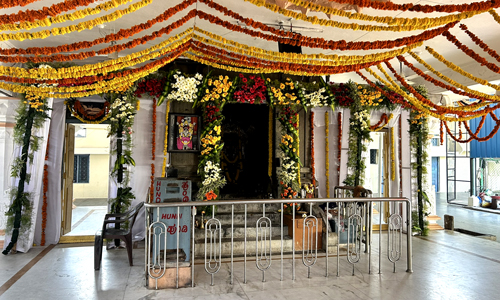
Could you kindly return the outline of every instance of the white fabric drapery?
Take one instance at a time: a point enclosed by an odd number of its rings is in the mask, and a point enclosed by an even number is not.
[[[25,183],[25,192],[31,193],[31,199],[33,203],[33,208],[32,223],[30,229],[21,229],[16,246],[16,251],[27,252],[33,245],[35,233],[35,229],[39,216],[38,211],[41,206],[42,192],[42,184],[44,164],[47,141],[51,119],[47,119],[41,128],[32,132],[32,134],[41,137],[41,141],[39,151],[35,152],[33,159],[27,166],[27,173],[31,175],[30,181]],[[7,247],[11,240],[12,236],[12,232],[6,232],[5,236],[4,249]],[[14,154],[13,158],[18,157],[21,153],[22,145],[15,145]],[[11,181],[12,186],[18,186],[18,178],[12,178]],[[53,98],[47,99],[47,104],[50,109],[53,105]],[[49,115],[54,114],[50,110]]]

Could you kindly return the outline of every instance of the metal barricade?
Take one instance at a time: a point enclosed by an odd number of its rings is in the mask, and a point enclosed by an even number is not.
[[[237,255],[243,258],[243,283],[247,283],[247,260],[255,260],[255,270],[262,272],[262,281],[266,280],[265,274],[274,266],[272,260],[279,260],[280,279],[285,280],[286,275],[284,270],[285,252],[291,255],[292,263],[291,280],[295,280],[296,266],[296,249],[295,245],[298,240],[302,241],[302,261],[307,270],[307,276],[311,277],[311,269],[317,266],[325,258],[325,276],[329,275],[329,226],[326,226],[326,243],[318,250],[319,220],[313,213],[313,205],[336,203],[338,208],[337,223],[347,222],[348,237],[346,261],[353,266],[366,257],[361,251],[363,242],[368,256],[368,273],[371,273],[371,219],[372,203],[376,201],[406,206],[406,215],[394,214],[389,217],[389,240],[387,248],[388,262],[394,265],[394,270],[403,253],[402,233],[405,225],[407,234],[406,249],[406,272],[412,272],[411,213],[411,202],[406,198],[352,198],[340,195],[344,197],[324,199],[293,199],[292,215],[287,218],[294,224],[292,231],[290,248],[290,238],[285,238],[283,205],[290,199],[278,199],[218,200],[209,202],[221,208],[226,206],[230,207],[230,216],[212,214],[207,221],[204,230],[194,228],[198,206],[206,206],[208,202],[197,202],[146,203],[146,225],[145,276],[158,284],[158,280],[165,276],[165,269],[170,268],[171,276],[175,276],[175,284],[171,287],[179,287],[179,249],[177,249],[176,262],[168,264],[163,260],[150,258],[153,252],[152,245],[164,243],[168,249],[166,233],[162,229],[162,234],[154,233],[152,224],[158,221],[151,219],[153,215],[157,216],[161,208],[170,207],[179,210],[184,207],[191,207],[191,233],[192,237],[191,270],[191,286],[195,286],[195,252],[203,249],[205,272],[210,275],[210,284],[214,285],[222,264],[228,263],[231,285],[234,280],[235,220],[235,206],[240,206],[244,217],[239,218],[239,222],[244,220],[244,227],[240,224],[239,230],[244,230],[244,252]],[[301,204],[310,211],[296,217],[295,211],[295,204]],[[249,207],[263,207],[260,216],[247,212]],[[383,250],[381,244],[382,236],[380,234],[378,254],[380,263]],[[198,230],[198,235],[204,234],[204,239],[195,243],[195,230]],[[337,276],[339,276],[340,252],[337,244]],[[281,212],[270,211],[269,207],[277,205],[281,208]],[[296,237],[296,227],[300,225],[302,232],[302,237]],[[339,187],[336,192],[348,192],[351,188]],[[256,236],[248,239],[247,230]],[[223,262],[223,256],[230,257],[230,261]],[[179,228],[172,230],[173,234],[179,234]],[[222,224],[221,217],[231,224]],[[247,247],[247,242],[249,245],[255,241],[255,247]],[[247,216],[255,219],[247,221]],[[326,250],[326,255],[318,256]],[[223,248],[227,252],[222,256]],[[228,238],[222,239],[223,234]],[[180,226],[178,219],[176,226]],[[223,239],[226,244],[222,246]],[[279,256],[273,255],[280,252]],[[379,262],[379,274],[381,268]]]

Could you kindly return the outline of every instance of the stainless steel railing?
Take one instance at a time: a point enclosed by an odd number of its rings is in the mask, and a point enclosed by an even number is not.
[[[247,260],[250,255],[255,255],[256,268],[262,272],[262,281],[266,280],[265,273],[271,268],[273,255],[272,242],[272,220],[265,207],[278,204],[281,208],[279,215],[280,237],[280,279],[284,280],[283,266],[284,256],[284,204],[289,203],[291,199],[250,199],[246,200],[224,200],[204,202],[145,203],[146,213],[145,275],[156,282],[165,275],[166,268],[175,268],[175,286],[179,288],[180,234],[190,235],[191,241],[190,257],[191,263],[191,285],[195,286],[195,249],[200,246],[204,251],[204,269],[211,277],[211,285],[215,285],[215,276],[222,266],[222,224],[212,209],[212,215],[206,222],[204,232],[204,245],[195,243],[195,221],[197,213],[197,207],[211,205],[231,207],[231,217],[229,230],[231,238],[229,242],[230,252],[230,284],[234,279],[234,243],[235,205],[244,205],[244,224],[243,283],[247,283]],[[406,272],[412,272],[412,239],[411,202],[406,198],[336,198],[322,199],[315,198],[311,199],[293,199],[292,210],[292,224],[298,219],[303,221],[302,250],[302,262],[308,269],[308,276],[318,260],[318,236],[318,218],[313,215],[313,205],[326,204],[327,209],[334,202],[337,206],[336,227],[339,234],[347,220],[347,260],[353,267],[364,257],[361,250],[364,242],[368,258],[368,273],[371,273],[371,234],[372,202],[390,203],[392,207],[404,207],[406,210],[393,209],[388,219],[388,234],[387,255],[388,261],[394,265],[394,273],[396,269],[396,263],[401,259],[403,252],[402,234],[406,223]],[[247,221],[247,205],[262,204],[262,216],[250,227]],[[247,254],[250,249],[247,246],[247,229],[255,227],[255,254]],[[327,220],[326,227],[326,243],[320,251],[326,251],[326,270],[325,277],[329,276],[328,256],[330,247],[329,240],[330,227]],[[189,216],[191,224],[190,233],[181,225],[181,209],[185,210],[191,208]],[[295,281],[295,261],[296,247],[295,226],[293,226],[292,243],[292,270],[291,279]],[[295,205],[300,203],[309,206],[309,212],[305,217],[296,218]],[[378,250],[379,260],[379,274],[381,269],[383,251],[381,242],[383,233],[380,231]],[[175,262],[167,264],[167,248],[175,250]],[[166,226],[162,220],[164,216],[177,218],[174,225]],[[340,276],[340,253],[339,248],[340,240],[337,239],[337,276]],[[170,214],[161,213],[166,208],[174,212]],[[380,222],[379,229],[383,228]]]

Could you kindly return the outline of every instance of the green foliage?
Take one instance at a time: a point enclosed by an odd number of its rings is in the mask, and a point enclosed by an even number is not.
[[[110,204],[111,211],[115,213],[122,213],[126,212],[131,204],[132,200],[135,199],[135,195],[131,192],[132,188],[130,187],[126,187],[124,188],[118,188],[117,195],[117,197],[109,200]]]

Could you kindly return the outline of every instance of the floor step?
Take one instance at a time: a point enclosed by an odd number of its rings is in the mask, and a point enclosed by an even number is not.
[[[442,218],[436,215],[430,215],[426,217],[426,219],[429,223],[428,227],[430,231],[431,230],[443,230],[444,228],[438,224],[436,222]]]

